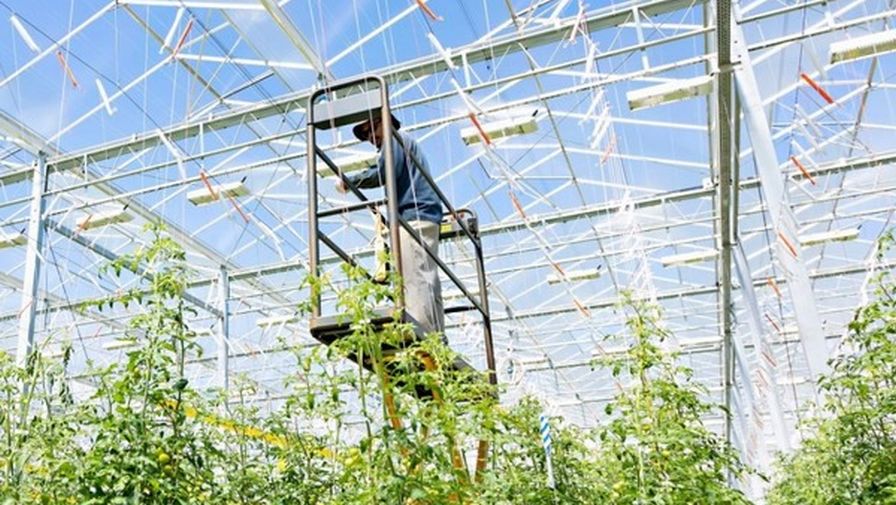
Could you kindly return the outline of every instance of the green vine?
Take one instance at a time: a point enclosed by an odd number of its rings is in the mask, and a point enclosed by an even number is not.
[[[84,304],[83,310],[102,311],[124,307],[132,314],[124,334],[135,343],[122,361],[88,371],[75,396],[67,369],[73,350],[67,349],[61,360],[40,359],[39,351],[20,369],[7,354],[0,353],[0,504],[320,504],[439,504],[744,503],[743,496],[726,485],[726,477],[743,471],[732,451],[704,428],[699,419],[713,409],[699,400],[702,390],[691,383],[690,373],[656,345],[667,335],[656,326],[657,313],[631,303],[630,332],[636,339],[624,357],[604,363],[617,379],[634,379],[631,388],[621,390],[605,410],[609,422],[597,430],[582,430],[557,417],[552,418],[554,487],[547,486],[545,454],[539,434],[539,417],[546,408],[531,397],[505,406],[482,372],[452,369],[456,354],[436,335],[414,336],[411,328],[396,321],[377,329],[371,322],[379,308],[397,295],[389,286],[370,281],[359,269],[345,267],[345,283],[335,286],[326,277],[306,284],[309,289],[335,297],[336,309],[351,323],[352,333],[329,347],[288,345],[297,339],[285,337],[279,341],[294,359],[293,373],[284,381],[281,401],[256,402],[263,386],[245,377],[234,378],[230,391],[200,390],[188,380],[188,361],[202,354],[188,323],[195,313],[184,300],[191,273],[183,250],[160,226],[152,226],[150,243],[113,262],[99,272],[134,282],[132,289]],[[480,443],[489,445],[488,464],[477,473],[475,455]]]
[[[859,309],[848,326],[849,331],[838,356],[831,362],[831,372],[818,383],[826,399],[817,415],[805,422],[804,430],[812,434],[793,454],[780,458],[776,479],[767,501],[775,505],[806,504],[896,504],[896,286],[890,273],[886,271],[876,275],[873,281],[875,299]],[[894,242],[893,233],[889,232],[881,238],[876,258],[881,261]]]

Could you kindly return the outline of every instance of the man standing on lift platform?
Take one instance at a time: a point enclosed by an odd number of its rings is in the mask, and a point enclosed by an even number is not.
[[[391,146],[393,159],[399,215],[422,238],[424,245],[434,252],[438,252],[442,206],[436,193],[411,158],[418,160],[423,170],[429,171],[428,164],[415,140],[399,132],[400,122],[392,115],[393,136],[400,137],[401,143],[394,139]],[[424,332],[444,332],[444,317],[438,268],[437,264],[404,228],[400,226],[401,267],[403,278],[406,310],[409,315],[417,321]],[[378,117],[353,126],[353,133],[361,142],[368,141],[380,151],[377,165],[358,174],[346,176],[353,185],[364,189],[384,186],[386,177],[382,121]],[[337,190],[344,193],[348,190],[342,180],[337,180]]]

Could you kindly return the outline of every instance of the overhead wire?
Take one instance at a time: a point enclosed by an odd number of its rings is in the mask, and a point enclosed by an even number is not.
[[[149,121],[157,127],[161,126],[153,120],[146,107],[146,103],[147,95],[144,95],[144,105],[142,106],[136,103],[128,92],[122,90],[124,97],[133,103],[142,113],[144,124]],[[96,74],[101,76],[109,82],[116,86],[116,88],[120,89],[117,83],[106,77],[104,73],[100,71],[74,53],[67,51],[77,60],[90,69]],[[26,23],[45,37],[51,40],[55,40],[38,27],[26,19],[28,18],[23,18]],[[0,5],[13,12],[11,8],[4,2],[0,1]],[[269,95],[267,97],[270,101],[273,97]],[[145,61],[148,61],[148,56]]]
[[[550,265],[553,265],[562,279],[566,280],[566,275],[556,262],[551,259],[550,244],[545,244],[543,240],[537,240],[543,246],[548,246],[546,251],[543,247],[543,252],[548,257]],[[528,220],[523,210],[519,205],[511,189],[510,197],[520,216],[526,223],[526,225],[536,238],[540,237],[536,231],[529,226]],[[567,286],[566,290],[568,295],[572,296],[575,305],[584,315],[590,319],[590,314],[583,304],[579,301],[577,296]],[[519,24],[516,14],[512,6],[505,0],[505,4],[507,7],[513,23],[517,25],[518,30],[523,28]],[[549,108],[545,100],[541,100],[548,110],[548,114],[553,126],[555,134],[559,134]],[[525,47],[521,47],[526,56],[531,71],[535,71],[531,58]],[[497,66],[492,66],[493,78],[497,75]],[[487,10],[487,6],[483,3],[483,9]],[[483,148],[489,150],[488,146],[484,145]],[[449,71],[453,72],[453,69],[449,67]],[[432,34],[432,28],[430,24],[430,30]],[[557,377],[559,380],[559,371]],[[540,81],[536,81],[540,85]]]

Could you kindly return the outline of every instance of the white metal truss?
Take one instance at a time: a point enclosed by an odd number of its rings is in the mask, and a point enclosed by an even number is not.
[[[384,75],[403,129],[419,141],[444,192],[480,216],[502,381],[514,378],[510,393],[537,392],[574,423],[601,422],[601,406],[616,390],[607,372],[588,366],[596,352],[624,345],[627,337],[616,305],[621,289],[659,304],[682,357],[715,399],[733,408],[719,426],[760,467],[772,450],[789,448],[803,404],[815,394],[812,385],[868,288],[868,270],[892,267],[892,260],[870,263],[877,237],[893,224],[896,148],[893,140],[892,25],[896,11],[888,0],[754,1],[658,0],[612,1],[591,7],[553,0],[489,2],[430,0],[426,12],[415,2],[343,2],[132,0],[97,5],[77,2],[50,17],[25,0],[14,0],[0,25],[0,74],[0,235],[28,237],[3,242],[0,284],[15,291],[0,300],[0,344],[9,351],[77,341],[71,376],[84,379],[86,363],[117,359],[103,344],[121,336],[127,311],[78,312],[81,302],[135,286],[140,277],[97,278],[98,267],[146,241],[141,225],[159,219],[186,249],[193,273],[187,300],[199,310],[191,324],[205,353],[189,358],[189,371],[200,384],[228,386],[236,375],[248,375],[267,399],[279,396],[292,361],[283,344],[315,345],[295,308],[308,295],[300,287],[307,255],[304,110],[308,96],[323,81],[363,74]],[[323,224],[362,261],[370,261],[373,223],[333,216]],[[375,153],[344,130],[320,138],[331,158],[368,158]],[[447,338],[475,362],[484,359],[471,322],[452,315]],[[465,282],[476,282],[462,244],[445,243],[441,254]],[[124,210],[133,220],[86,224],[104,212]],[[491,144],[481,142],[471,115],[497,132]],[[324,205],[346,203],[345,196],[324,187]],[[650,96],[631,110],[626,96]],[[202,192],[240,187],[216,199]],[[337,258],[323,257],[324,268],[336,270]],[[717,15],[732,22],[717,31]]]

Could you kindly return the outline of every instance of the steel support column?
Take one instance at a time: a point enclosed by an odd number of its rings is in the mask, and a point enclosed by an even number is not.
[[[28,228],[26,254],[21,301],[21,307],[19,313],[18,341],[16,356],[16,364],[24,367],[33,348],[38,287],[41,267],[41,253],[44,237],[44,224],[43,220],[45,203],[43,196],[46,183],[46,154],[39,151],[32,178],[32,186]]]
[[[225,390],[229,390],[229,343],[230,339],[229,324],[229,300],[230,296],[229,275],[226,267],[222,265],[219,274],[218,294],[219,298],[219,309],[217,339],[217,367],[216,371],[217,379],[217,386]]]
[[[738,93],[743,103],[744,118],[753,149],[753,155],[763,194],[767,205],[769,218],[775,231],[775,257],[788,279],[788,292],[805,351],[811,378],[814,382],[828,370],[827,360],[828,354],[827,345],[824,338],[812,287],[803,258],[797,234],[798,228],[796,218],[790,206],[777,158],[772,136],[764,109],[756,78],[741,26],[733,21],[731,35],[733,56],[736,64],[734,71]]]
[[[717,104],[715,128],[711,129],[716,135],[715,158],[718,177],[716,187],[719,243],[718,272],[720,316],[722,329],[722,354],[724,401],[726,406],[725,423],[725,438],[731,444],[733,436],[732,417],[735,355],[732,340],[731,279],[731,194],[732,190],[731,169],[734,156],[732,145],[733,101],[731,70],[731,9],[730,0],[718,0],[716,6],[716,21],[717,83],[716,96]]]

